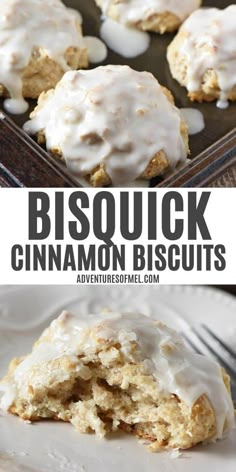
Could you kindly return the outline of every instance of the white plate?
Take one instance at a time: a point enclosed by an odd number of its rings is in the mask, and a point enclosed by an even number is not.
[[[161,286],[108,286],[101,287],[53,286],[49,287],[19,286],[17,287],[0,287],[0,375],[4,374],[8,363],[11,358],[25,353],[30,350],[33,342],[45,326],[65,308],[82,315],[91,312],[96,312],[105,307],[117,310],[133,311],[137,310],[163,320],[180,330],[187,329],[189,325],[205,322],[230,344],[236,348],[236,299],[217,290],[199,287]],[[0,419],[0,471],[51,472],[113,472],[130,472],[131,468],[137,472],[149,471],[176,472],[180,471],[205,472],[209,470],[229,472],[235,472],[236,450],[236,430],[232,432],[228,439],[206,446],[199,446],[182,454],[178,459],[172,459],[170,452],[151,454],[134,438],[124,434],[119,434],[105,440],[99,440],[93,435],[80,435],[71,425],[53,422],[41,422],[29,425],[10,415],[2,415]]]

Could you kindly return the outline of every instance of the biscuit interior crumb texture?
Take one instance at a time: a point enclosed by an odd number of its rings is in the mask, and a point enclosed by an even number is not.
[[[0,95],[8,95],[17,101],[23,97],[37,98],[41,92],[49,89],[55,86],[62,76],[64,72],[70,69],[87,66],[87,51],[83,40],[81,31],[80,16],[77,12],[67,8],[60,0],[1,0],[0,5],[0,52],[1,58],[0,81]]]
[[[154,451],[160,448],[188,448],[200,442],[218,438],[231,429],[234,421],[234,410],[230,394],[229,377],[216,363],[188,350],[177,333],[163,324],[143,315],[133,314],[108,313],[77,318],[64,311],[42,335],[29,355],[12,361],[7,375],[0,384],[0,389],[3,393],[0,407],[27,420],[35,421],[45,418],[70,422],[82,433],[94,432],[101,438],[118,428],[150,441],[150,449]]]
[[[96,0],[97,5],[101,8],[103,14],[108,16],[117,21],[128,26],[135,27],[142,30],[148,31],[152,31],[160,33],[175,31],[183,21],[196,9],[201,5],[202,1],[200,0],[141,0]]]
[[[172,75],[179,83],[187,88],[190,99],[200,101],[204,100],[209,101],[217,99],[219,108],[225,108],[230,100],[236,100],[236,5],[231,5],[222,11],[216,8],[200,9],[193,13],[185,22],[180,29],[177,35],[169,46],[167,55]]]
[[[86,71],[75,71],[66,73],[55,89],[41,95],[37,106],[30,116],[31,120],[23,128],[30,134],[37,134],[40,142],[45,138],[47,149],[52,153],[65,161],[70,170],[81,177],[86,177],[90,184],[94,186],[117,185],[128,183],[140,177],[148,179],[160,174],[169,167],[174,168],[181,162],[185,162],[188,154],[188,135],[187,126],[179,111],[174,105],[171,93],[160,85],[151,73],[136,71],[127,66],[121,66],[109,65]]]

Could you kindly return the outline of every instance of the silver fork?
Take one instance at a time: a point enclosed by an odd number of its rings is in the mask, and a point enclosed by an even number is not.
[[[199,354],[203,354],[210,353],[227,372],[231,378],[231,386],[232,396],[235,404],[236,402],[236,352],[230,347],[211,330],[207,325],[201,324],[198,328],[194,327],[190,327],[185,331],[182,334],[184,338],[192,349]]]

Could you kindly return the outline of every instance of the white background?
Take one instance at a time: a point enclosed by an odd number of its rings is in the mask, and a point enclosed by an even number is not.
[[[40,270],[36,272],[30,272],[22,271],[16,272],[11,269],[11,247],[15,244],[28,244],[28,189],[2,189],[0,193],[0,219],[1,223],[0,238],[0,284],[75,284],[77,279],[77,273],[70,270],[66,272],[44,272]],[[215,269],[210,272],[202,271],[185,272],[181,270],[175,273],[168,270],[159,273],[161,284],[234,284],[236,280],[235,274],[236,260],[236,222],[235,213],[236,189],[212,189],[210,198],[205,215],[206,222],[212,237],[212,242],[202,241],[200,233],[195,244],[224,244],[226,248],[226,270],[218,273]],[[170,190],[162,189],[154,190],[157,194],[158,205],[157,210],[159,225],[159,235],[157,241],[147,242],[147,189],[143,189],[143,206],[144,222],[142,238],[133,242],[125,242],[120,235],[119,205],[120,189],[108,190],[116,196],[116,234],[112,242],[116,244],[126,244],[127,263],[126,267],[127,273],[132,273],[132,244],[139,244],[179,244],[179,245],[188,243],[186,230],[181,240],[168,242],[161,233],[161,206],[163,194]],[[81,242],[73,241],[70,237],[68,230],[68,221],[75,219],[69,210],[67,205],[69,194],[77,189],[50,189],[45,191],[50,195],[51,203],[50,215],[53,229],[55,220],[54,207],[54,197],[55,191],[63,191],[65,202],[65,240],[61,244],[81,244]],[[95,193],[101,190],[86,189],[86,193],[89,195],[91,204],[89,209],[84,211],[88,217],[92,226],[93,217],[92,210],[92,203]],[[187,207],[188,189],[171,189],[182,193],[185,203],[184,216],[187,224]],[[95,238],[92,231],[89,237],[84,243],[85,247],[91,244],[104,244]],[[55,243],[55,236],[53,230],[47,239],[37,243],[42,244]],[[127,189],[132,202],[133,192],[138,190]],[[200,195],[202,191],[210,191],[207,189],[194,190]],[[177,217],[182,217],[181,213],[178,212]],[[36,240],[32,243],[37,244]],[[61,243],[57,240],[56,244]]]

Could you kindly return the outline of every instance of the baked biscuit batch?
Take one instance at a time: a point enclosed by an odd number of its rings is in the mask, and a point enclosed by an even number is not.
[[[7,97],[3,105],[10,113],[24,113],[29,105],[23,98],[38,98],[38,104],[24,127],[25,131],[37,137],[38,143],[45,143],[48,151],[65,163],[78,178],[85,179],[88,184],[96,187],[125,185],[137,179],[151,179],[186,163],[189,152],[188,139],[188,127],[183,115],[175,106],[171,92],[164,88],[149,72],[137,72],[126,66],[115,66],[109,65],[89,70],[80,70],[88,67],[89,52],[82,34],[81,19],[79,13],[65,6],[61,0],[1,0],[0,5],[0,94]],[[201,8],[201,0],[95,0],[102,13],[132,30],[142,30],[159,33],[174,31],[180,26],[179,31],[168,47],[167,58],[172,76],[187,89],[190,100],[203,101],[217,100],[218,108],[227,108],[229,100],[236,100],[236,5],[232,5],[224,10],[213,8]]]

